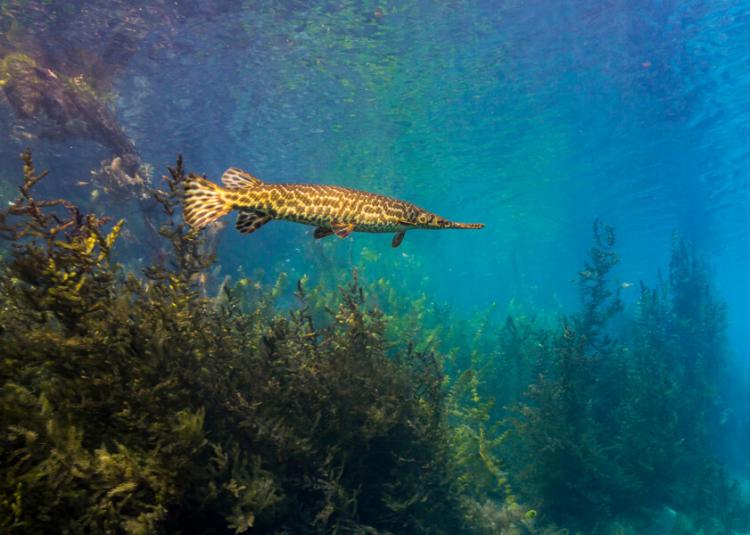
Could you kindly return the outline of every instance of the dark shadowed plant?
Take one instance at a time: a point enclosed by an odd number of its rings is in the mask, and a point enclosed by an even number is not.
[[[742,529],[750,520],[747,505],[741,505],[738,489],[729,479],[717,457],[717,443],[723,435],[720,426],[722,403],[721,389],[725,383],[726,345],[724,334],[726,323],[725,305],[715,294],[707,266],[684,241],[675,235],[673,239],[669,278],[661,279],[655,288],[643,286],[629,337],[630,355],[628,361],[629,378],[626,395],[617,414],[620,424],[618,456],[625,469],[638,484],[638,494],[644,497],[644,503],[666,503],[678,510],[690,511],[697,524],[707,529]]]
[[[615,363],[618,346],[608,333],[607,324],[622,308],[617,290],[612,290],[607,277],[618,261],[614,248],[614,233],[612,228],[596,222],[593,229],[594,243],[584,268],[579,274],[578,281],[583,310],[578,314],[561,320],[559,328],[539,338],[536,347],[530,348],[537,356],[537,376],[528,388],[526,401],[517,405],[511,420],[514,429],[512,449],[521,454],[515,459],[514,476],[527,498],[560,523],[587,529],[616,512],[620,497],[628,492],[627,481],[611,458],[609,439],[611,432],[610,410],[622,395],[620,387],[609,378],[620,371]]]
[[[562,320],[559,330],[536,336],[537,346],[515,346],[518,353],[536,353],[538,375],[529,387],[526,401],[517,405],[509,421],[514,429],[502,451],[510,460],[511,478],[526,499],[560,524],[587,530],[600,529],[615,518],[646,527],[655,511],[666,505],[691,516],[694,529],[704,529],[706,533],[721,533],[750,526],[747,504],[742,505],[737,488],[728,478],[715,455],[713,443],[720,436],[719,419],[721,379],[726,356],[723,335],[725,320],[724,306],[714,294],[706,267],[680,239],[674,241],[669,277],[652,290],[643,285],[637,309],[619,342],[611,338],[608,322],[622,310],[617,290],[612,290],[607,276],[616,263],[613,230],[595,223],[594,244],[578,280],[583,305],[581,313]]]

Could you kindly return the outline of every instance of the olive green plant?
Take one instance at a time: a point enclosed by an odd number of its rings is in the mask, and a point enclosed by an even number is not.
[[[125,533],[183,532],[354,533],[458,533],[468,530],[457,486],[451,480],[451,458],[441,366],[432,352],[416,351],[413,344],[396,347],[386,341],[386,317],[370,301],[356,277],[329,303],[326,321],[312,318],[317,305],[303,282],[297,286],[298,306],[285,313],[275,311],[271,296],[246,279],[221,285],[219,297],[208,297],[205,269],[211,262],[211,249],[179,220],[178,205],[184,172],[180,161],[165,180],[166,188],[154,194],[165,212],[161,231],[171,251],[142,275],[127,272],[109,259],[123,222],[110,225],[106,218],[84,214],[65,200],[40,201],[31,194],[45,174],[36,174],[29,154],[25,154],[25,181],[19,199],[0,216],[0,227],[11,255],[3,264],[0,291],[0,376],[0,527],[10,533],[68,532]]]

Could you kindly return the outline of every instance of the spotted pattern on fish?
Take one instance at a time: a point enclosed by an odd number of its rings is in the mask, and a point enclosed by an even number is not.
[[[480,229],[484,224],[451,222],[408,202],[387,196],[339,186],[308,184],[267,184],[238,168],[229,168],[222,177],[223,188],[201,177],[190,175],[185,185],[184,216],[189,226],[199,229],[234,210],[239,211],[236,227],[241,233],[252,233],[273,218],[317,226],[314,235],[316,239],[335,234],[341,238],[347,237],[351,232],[396,233],[392,243],[395,248],[400,244],[406,231],[414,229]]]

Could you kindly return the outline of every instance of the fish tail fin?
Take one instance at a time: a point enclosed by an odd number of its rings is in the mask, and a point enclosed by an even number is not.
[[[204,178],[190,174],[185,183],[185,187],[183,211],[185,221],[194,229],[200,229],[232,211],[233,205],[225,199],[225,189]]]

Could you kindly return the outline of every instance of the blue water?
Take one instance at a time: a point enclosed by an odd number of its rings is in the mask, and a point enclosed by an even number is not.
[[[143,157],[160,171],[181,152],[190,168],[216,178],[229,164],[244,167],[268,181],[300,180],[354,186],[400,196],[453,219],[485,221],[487,228],[479,233],[410,233],[403,250],[388,252],[389,240],[376,236],[358,236],[338,248],[358,252],[363,246],[390,256],[409,255],[420,265],[398,273],[403,279],[419,281],[426,276],[435,297],[471,309],[516,298],[531,299],[541,307],[564,307],[572,297],[569,280],[580,264],[593,218],[601,217],[618,229],[622,280],[649,280],[664,261],[672,231],[677,231],[713,259],[718,284],[731,307],[733,345],[739,357],[750,350],[746,320],[750,293],[744,274],[748,265],[748,101],[748,4],[740,2],[461,2],[249,4],[242,8],[189,6],[147,19],[137,3],[120,2],[121,13],[130,10],[141,32],[133,55],[114,75],[115,111]],[[222,237],[222,261],[247,265],[305,264],[298,247],[309,242],[308,229],[284,223],[271,225],[247,240],[228,231]],[[90,5],[88,23],[63,14],[55,18],[20,12],[45,29],[53,41],[96,51],[107,46],[81,34],[89,29],[127,31],[117,12]],[[70,168],[83,177],[109,153],[92,142],[76,142],[74,155],[64,142],[33,144],[46,166]],[[3,168],[12,167],[18,148],[27,144],[7,138],[14,118],[3,108]]]
[[[229,226],[218,235],[221,275],[262,268],[270,280],[280,271],[316,276],[316,261],[323,255],[344,271],[364,264],[366,273],[470,315],[497,303],[499,316],[512,305],[553,313],[573,311],[578,301],[573,280],[584,262],[595,218],[615,226],[621,262],[615,272],[627,303],[634,303],[638,281],[654,284],[659,270],[666,271],[673,232],[679,233],[710,261],[718,292],[728,303],[730,349],[738,376],[748,375],[750,348],[750,237],[750,1],[445,1],[341,2],[180,2],[180,6],[145,2],[30,2],[2,3],[4,49],[29,50],[33,41],[51,65],[62,66],[65,49],[104,57],[113,35],[132,35],[132,53],[124,54],[111,74],[110,107],[144,160],[154,167],[154,183],[179,152],[190,169],[216,180],[227,166],[241,166],[267,182],[313,182],[350,186],[404,198],[450,219],[486,223],[483,231],[409,232],[400,248],[392,250],[389,235],[356,234],[346,240],[313,241],[311,227],[276,221],[250,236],[240,236]],[[23,120],[0,98],[0,171],[3,201],[11,199],[19,149],[30,145],[40,166],[55,169],[54,193],[69,195],[90,206],[118,207],[122,193],[102,192],[95,200],[74,182],[90,179],[90,170],[115,154],[94,140],[36,138],[35,123]],[[12,19],[38,31],[35,36],[18,37],[7,22]],[[738,412],[748,397],[738,390]]]

